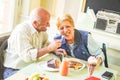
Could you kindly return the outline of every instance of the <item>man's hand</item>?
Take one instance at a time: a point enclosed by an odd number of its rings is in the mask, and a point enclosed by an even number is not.
[[[54,41],[50,44],[49,44],[47,48],[48,48],[49,52],[54,51],[61,46],[61,42],[62,44],[61,40],[56,40]]]

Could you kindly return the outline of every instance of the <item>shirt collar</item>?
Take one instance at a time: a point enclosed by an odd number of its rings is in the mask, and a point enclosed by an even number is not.
[[[82,38],[81,34],[79,30],[75,29],[74,33],[75,35],[75,44],[79,45],[81,43],[82,39]]]
[[[74,33],[75,37],[74,40],[75,38],[75,43],[73,44],[79,45],[80,44],[82,39],[80,38],[82,38],[81,35],[80,31],[79,31],[76,29],[74,29]],[[64,37],[62,35],[61,40],[62,40],[62,44],[66,44],[66,41]]]
[[[34,27],[30,21],[29,22],[31,34],[38,33],[38,32]]]

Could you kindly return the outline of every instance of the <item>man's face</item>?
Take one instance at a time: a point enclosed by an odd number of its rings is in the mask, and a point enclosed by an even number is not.
[[[46,28],[50,26],[49,20],[50,22],[50,17],[47,17],[42,21],[41,22],[37,21],[36,25],[37,23],[36,27],[35,27],[38,32],[42,31],[46,31],[48,29]]]

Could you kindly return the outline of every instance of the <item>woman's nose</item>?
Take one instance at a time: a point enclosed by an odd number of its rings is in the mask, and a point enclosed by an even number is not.
[[[68,29],[64,27],[64,32],[67,32],[68,30]]]

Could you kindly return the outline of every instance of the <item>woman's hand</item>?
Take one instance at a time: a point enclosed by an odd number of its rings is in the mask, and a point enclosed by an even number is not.
[[[101,65],[102,61],[102,59],[103,58],[99,57],[97,59],[97,66]]]
[[[66,51],[65,50],[65,49],[60,48],[54,51],[56,55],[63,55],[61,54],[67,55]]]
[[[96,66],[97,66],[101,65],[102,61],[102,58],[101,57],[95,58],[95,56],[90,56],[88,59],[88,64],[95,64],[96,62]],[[92,63],[89,63],[90,57],[92,60],[93,58]]]

